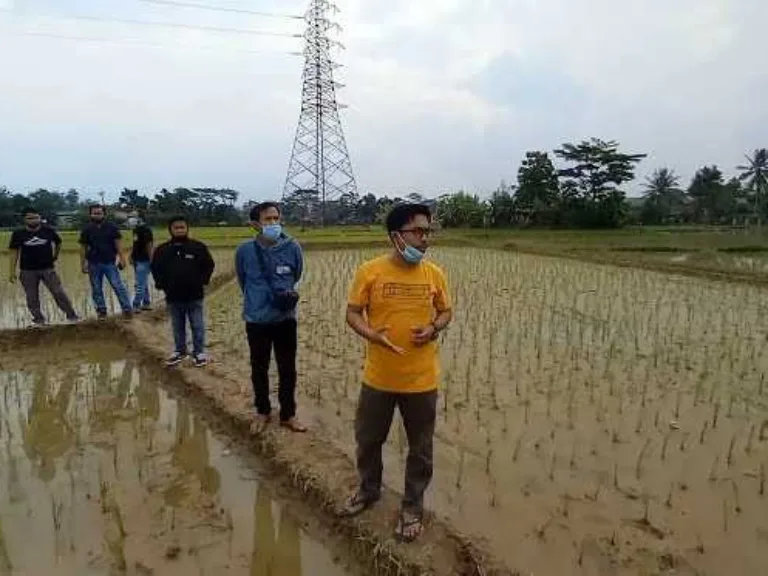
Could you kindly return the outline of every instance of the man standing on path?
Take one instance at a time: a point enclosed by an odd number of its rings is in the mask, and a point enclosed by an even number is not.
[[[206,366],[208,361],[205,351],[204,289],[209,283],[216,266],[206,244],[189,238],[189,226],[185,217],[178,216],[170,219],[168,227],[171,236],[170,240],[160,245],[154,252],[151,264],[151,271],[158,289],[165,292],[167,308],[171,321],[175,348],[174,352],[166,361],[166,365],[174,366],[182,362],[187,355],[186,325],[188,320],[192,332],[193,360],[196,367]]]
[[[153,244],[153,234],[151,228],[145,224],[141,218],[140,218],[133,230],[133,242],[130,261],[134,267],[135,275],[135,288],[133,304],[133,308],[135,312],[146,311],[151,310],[151,298],[149,286],[149,279],[151,272],[151,261],[154,247]]]
[[[34,325],[44,325],[46,321],[41,309],[39,287],[41,282],[46,286],[60,309],[65,313],[67,320],[75,322],[79,319],[54,267],[59,255],[62,241],[57,232],[53,229],[42,225],[40,215],[35,208],[26,208],[22,214],[26,226],[13,232],[10,242],[10,283],[16,283],[17,265],[20,269],[20,278],[26,297],[27,306],[32,316]]]
[[[105,220],[106,216],[106,208],[101,205],[91,205],[89,209],[89,223],[81,232],[79,242],[81,246],[81,264],[83,273],[89,275],[92,291],[92,296],[98,317],[104,319],[107,315],[107,307],[103,290],[103,284],[105,276],[116,295],[124,316],[131,316],[132,310],[129,294],[119,272],[126,267],[125,257],[122,250],[122,234],[116,225]]]
[[[295,393],[297,377],[296,360],[298,343],[297,330],[297,312],[298,296],[296,288],[303,272],[303,255],[299,244],[282,231],[280,208],[275,202],[265,202],[254,207],[250,213],[250,224],[260,232],[255,240],[247,241],[238,248],[236,254],[236,274],[243,294],[246,328],[249,346],[255,404],[257,412],[256,431],[262,431],[270,421],[271,413],[268,372],[273,348],[277,364],[279,379],[278,398],[280,406],[280,425],[296,432],[305,432],[306,428],[296,417],[296,404]]]
[[[428,207],[417,204],[397,205],[389,214],[385,224],[394,248],[391,253],[365,263],[358,269],[350,290],[346,317],[348,325],[368,342],[365,370],[356,413],[355,432],[357,447],[357,466],[360,479],[359,488],[345,503],[340,513],[345,516],[358,515],[380,499],[382,479],[382,447],[387,438],[396,406],[400,412],[408,440],[409,450],[406,463],[404,494],[395,533],[398,539],[409,542],[417,538],[423,530],[423,497],[433,475],[433,437],[435,428],[439,361],[436,339],[452,320],[452,306],[444,274],[437,265],[424,259],[431,227],[431,215]]]

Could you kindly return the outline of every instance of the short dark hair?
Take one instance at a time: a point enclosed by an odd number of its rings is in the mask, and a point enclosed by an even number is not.
[[[410,222],[417,216],[424,216],[428,218],[431,223],[432,215],[429,207],[423,204],[413,203],[405,203],[394,206],[387,215],[385,223],[387,232],[391,234],[396,231],[400,230]]]
[[[279,204],[276,202],[270,201],[262,202],[252,207],[249,214],[249,218],[251,222],[258,222],[262,213],[272,208],[276,209],[279,215],[281,214],[281,210]]]
[[[101,209],[106,215],[106,208],[107,207],[102,204],[90,204],[88,208],[88,213],[91,214],[94,210]]]
[[[169,231],[170,231],[173,224],[178,222],[182,222],[185,223],[189,228],[189,222],[185,215],[178,215],[171,217],[168,221],[167,226]]]
[[[40,212],[35,208],[31,206],[26,206],[21,212],[22,217],[24,217],[30,214],[40,215]]]

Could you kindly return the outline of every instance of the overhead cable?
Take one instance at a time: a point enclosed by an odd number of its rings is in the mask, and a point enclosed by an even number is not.
[[[180,44],[172,44],[134,39],[116,39],[70,35],[66,35],[32,30],[34,31],[23,31],[11,33],[16,35],[47,38],[80,42],[101,43],[130,46],[141,46],[165,48],[178,48]],[[189,45],[185,47],[191,47],[196,49],[211,50],[221,49],[229,53],[270,54],[283,55],[302,56],[303,52],[293,51],[259,50],[244,49],[204,45]]]
[[[148,4],[205,10],[257,16],[275,18],[280,18],[304,20],[305,16],[258,11],[229,7],[224,7],[208,4],[199,3],[174,0],[137,0],[140,2]]]
[[[93,16],[78,15],[76,16],[62,16],[61,19],[109,23],[150,26],[183,29],[199,30],[220,33],[281,37],[302,38],[304,34],[287,33],[262,30],[196,25],[168,22],[161,22]]]

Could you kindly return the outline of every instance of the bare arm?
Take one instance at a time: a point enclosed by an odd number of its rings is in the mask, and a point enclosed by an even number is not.
[[[418,346],[422,346],[436,339],[439,335],[449,324],[453,317],[453,313],[451,309],[440,311],[439,310],[436,317],[431,323],[426,326],[419,326],[412,329],[412,341]]]
[[[9,279],[11,283],[15,282],[16,278],[16,271],[18,263],[20,253],[20,249],[11,249],[9,252]]]
[[[396,353],[401,355],[405,353],[403,349],[393,344],[386,335],[388,327],[384,327],[378,330],[373,329],[369,324],[364,314],[364,309],[358,306],[348,305],[346,315],[347,324],[360,336],[371,343],[385,347]]]
[[[446,329],[453,319],[453,309],[449,309],[438,313],[438,314],[432,324],[438,333]]]

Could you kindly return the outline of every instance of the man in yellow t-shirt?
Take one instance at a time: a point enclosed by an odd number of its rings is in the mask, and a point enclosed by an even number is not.
[[[422,533],[423,497],[433,474],[433,437],[435,428],[439,366],[437,338],[452,320],[452,310],[445,277],[439,266],[422,259],[428,247],[431,219],[430,208],[417,204],[403,204],[395,207],[387,216],[386,227],[394,249],[388,254],[365,263],[358,270],[350,290],[347,311],[347,322],[354,331],[369,342],[362,385],[357,408],[355,428],[357,448],[357,466],[360,477],[360,487],[344,504],[341,514],[349,517],[360,513],[379,500],[382,480],[382,447],[388,435],[396,406],[401,414],[409,444],[402,507],[395,534],[403,541],[412,541]]]

